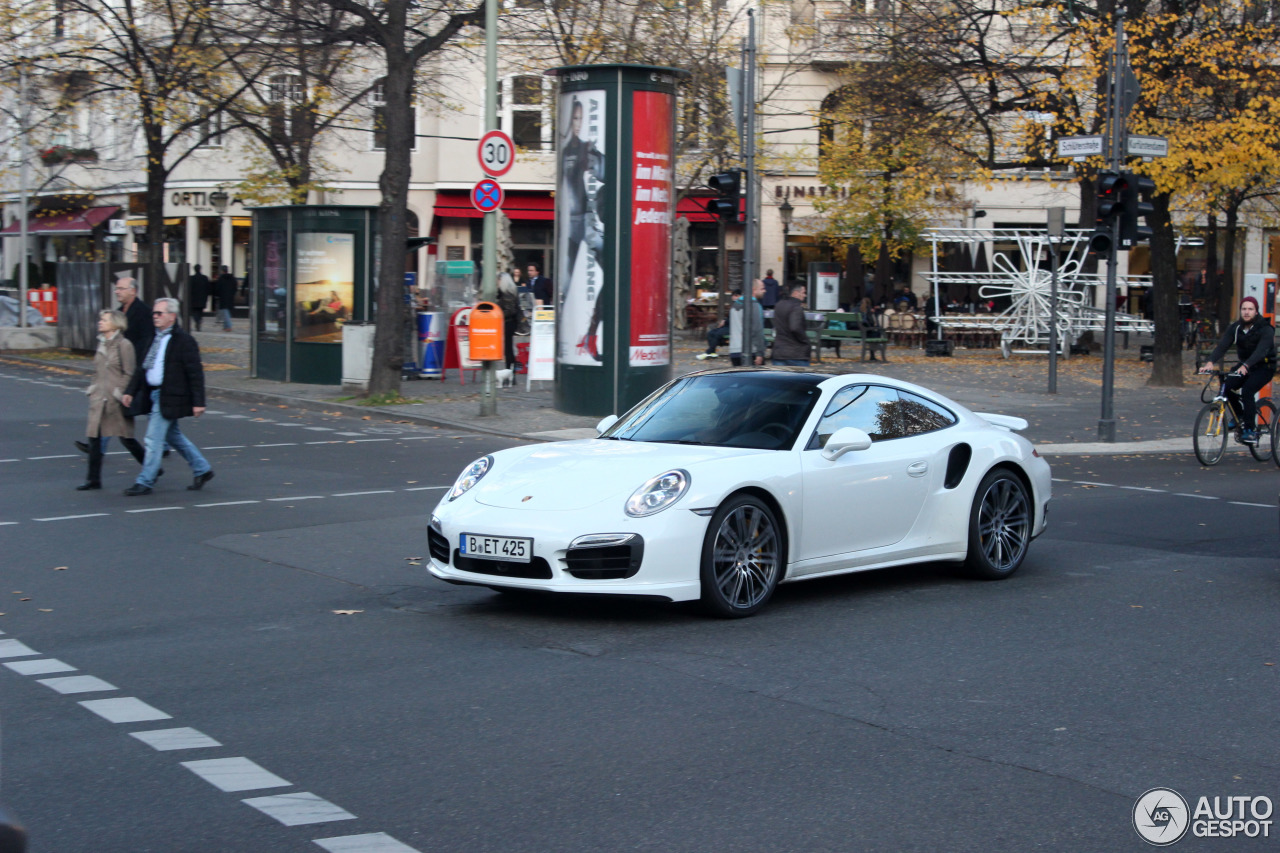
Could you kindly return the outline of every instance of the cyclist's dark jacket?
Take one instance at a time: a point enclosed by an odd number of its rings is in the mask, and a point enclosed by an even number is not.
[[[1263,315],[1258,314],[1248,328],[1238,320],[1231,324],[1208,360],[1218,365],[1230,346],[1235,343],[1238,359],[1251,369],[1261,364],[1264,368],[1274,368],[1276,359],[1275,336],[1274,329]]]

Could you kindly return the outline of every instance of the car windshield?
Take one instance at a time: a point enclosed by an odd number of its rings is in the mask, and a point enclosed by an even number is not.
[[[750,448],[774,450],[791,448],[819,395],[818,383],[828,377],[786,372],[754,371],[730,372],[692,375],[675,380],[640,403],[600,436],[607,439]]]

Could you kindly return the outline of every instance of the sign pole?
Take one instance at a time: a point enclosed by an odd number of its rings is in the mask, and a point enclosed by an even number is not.
[[[497,0],[485,0],[486,47],[485,130],[491,131],[497,128],[497,106],[496,102],[497,66],[496,32],[497,26]],[[488,301],[495,301],[497,294],[496,246],[497,238],[497,210],[484,213],[481,291],[481,299]],[[496,416],[495,362],[484,361],[480,414],[481,417]]]
[[[1059,342],[1058,333],[1058,269],[1059,263],[1058,242],[1065,234],[1065,208],[1061,207],[1048,208],[1047,234],[1051,265],[1050,313],[1048,383],[1047,394],[1057,394],[1057,362]]]

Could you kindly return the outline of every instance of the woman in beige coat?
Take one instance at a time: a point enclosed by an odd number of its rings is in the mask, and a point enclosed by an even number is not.
[[[77,490],[101,489],[101,470],[107,437],[118,436],[123,446],[141,463],[145,457],[144,449],[133,437],[133,421],[126,417],[121,401],[123,393],[134,373],[136,361],[133,345],[121,333],[127,326],[127,320],[121,311],[105,310],[100,313],[98,322],[99,344],[95,357],[95,379],[86,392],[89,397],[87,430],[89,457],[88,478]]]

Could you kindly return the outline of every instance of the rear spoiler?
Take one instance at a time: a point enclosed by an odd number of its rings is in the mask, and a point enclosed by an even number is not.
[[[1024,419],[1016,417],[989,413],[977,413],[978,416],[994,426],[1013,431],[1019,431],[1024,430],[1029,426],[1028,422]]]

